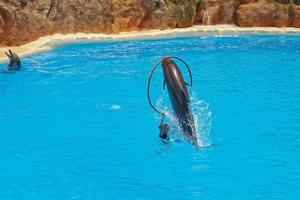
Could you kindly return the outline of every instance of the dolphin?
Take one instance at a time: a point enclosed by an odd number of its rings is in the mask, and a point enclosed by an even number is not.
[[[20,70],[21,66],[21,63],[20,59],[17,54],[13,52],[10,49],[7,53],[6,51],[5,53],[8,57],[10,61],[10,63],[8,65],[8,70],[12,71],[16,70]]]
[[[198,137],[193,116],[190,105],[190,100],[185,81],[180,70],[174,61],[170,58],[165,58],[162,63],[164,78],[164,88],[166,84],[172,105],[172,106],[181,128],[183,131],[185,136],[193,145],[198,146]]]

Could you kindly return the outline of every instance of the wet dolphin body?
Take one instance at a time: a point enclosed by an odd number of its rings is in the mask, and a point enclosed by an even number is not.
[[[8,57],[10,61],[10,63],[8,65],[8,70],[19,70],[21,67],[21,63],[20,59],[17,54],[13,52],[10,49],[9,52],[5,52],[5,53]]]
[[[193,145],[198,145],[198,140],[193,115],[191,111],[190,104],[190,100],[186,85],[181,72],[176,63],[169,58],[164,59],[162,63],[165,82],[164,82],[167,86],[169,95],[172,105],[174,111],[178,119],[178,121],[183,131],[186,138],[191,141]]]

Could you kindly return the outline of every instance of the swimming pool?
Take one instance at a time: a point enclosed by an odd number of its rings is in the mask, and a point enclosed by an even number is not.
[[[0,199],[7,199],[257,199],[297,199],[300,195],[299,187],[300,181],[300,105],[300,36],[242,36],[240,37],[200,37],[157,40],[76,44],[60,46],[52,51],[37,54],[23,59],[23,70],[13,74],[0,74]],[[146,94],[148,75],[154,64],[165,55],[175,55],[181,57],[190,65],[194,80],[193,93],[198,102],[205,102],[204,116],[209,116],[208,130],[209,138],[208,147],[196,149],[184,141],[175,142],[165,145],[158,138],[158,118],[148,105]],[[162,75],[158,72],[153,82],[153,98],[159,98],[162,86]]]

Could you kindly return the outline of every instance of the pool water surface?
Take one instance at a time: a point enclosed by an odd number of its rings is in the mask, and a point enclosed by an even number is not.
[[[90,199],[173,199],[212,199],[300,199],[300,169],[300,36],[240,36],[238,37],[201,37],[155,40],[94,43],[63,45],[51,51],[41,53],[24,58],[22,70],[12,74],[0,74],[0,199]],[[205,133],[206,147],[196,149],[184,140],[174,141],[164,145],[158,138],[158,129],[159,117],[150,108],[147,99],[147,79],[154,64],[167,55],[179,56],[187,62],[192,69],[194,82],[192,90],[194,101],[200,103],[197,108],[193,108]],[[153,99],[159,99],[162,91],[163,80],[160,69],[155,75],[152,86]],[[6,66],[1,64],[2,70]]]

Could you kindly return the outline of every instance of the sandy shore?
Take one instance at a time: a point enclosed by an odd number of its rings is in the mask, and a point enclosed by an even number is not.
[[[266,27],[244,28],[239,27],[232,25],[218,25],[214,26],[195,26],[187,28],[174,29],[160,30],[153,30],[134,32],[125,32],[118,34],[85,34],[81,33],[73,34],[57,34],[43,37],[37,40],[22,46],[16,47],[6,47],[4,48],[0,47],[0,62],[4,62],[8,60],[4,52],[10,49],[14,51],[21,57],[27,56],[36,53],[53,49],[54,47],[58,45],[70,43],[89,42],[112,41],[138,40],[143,39],[171,38],[178,37],[205,36],[218,36],[241,35],[271,35],[275,34],[284,35],[300,35],[300,28],[284,28]]]

